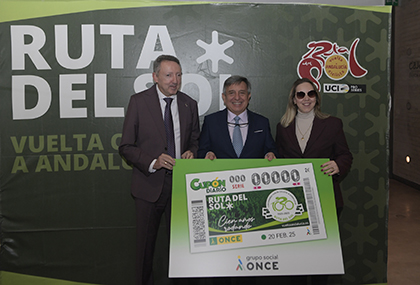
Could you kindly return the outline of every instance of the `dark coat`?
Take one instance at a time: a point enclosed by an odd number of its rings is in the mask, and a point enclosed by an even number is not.
[[[133,196],[151,202],[155,202],[158,198],[162,190],[164,178],[166,170],[162,169],[158,170],[154,173],[150,173],[148,169],[152,161],[157,158],[163,153],[167,152],[167,143],[163,118],[156,85],[150,88],[134,95],[130,99],[124,123],[121,141],[119,148],[119,152],[133,167],[131,190]],[[197,102],[182,92],[177,92],[177,100],[180,124],[181,140],[181,154],[188,150],[192,151],[196,158],[198,148],[199,128],[198,109]]]
[[[336,162],[340,170],[340,174],[333,175],[333,184],[337,208],[343,206],[343,200],[339,182],[341,177],[349,171],[352,163],[353,158],[346,141],[343,129],[342,121],[338,118],[331,116],[325,119],[314,118],[313,124],[310,136],[303,154],[301,150],[295,132],[295,120],[285,129],[280,123],[277,125],[276,140],[276,144],[280,157],[285,158],[328,158]]]

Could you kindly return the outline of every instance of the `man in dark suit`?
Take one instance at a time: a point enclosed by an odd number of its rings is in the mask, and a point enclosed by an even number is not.
[[[218,158],[265,158],[270,161],[275,158],[277,153],[276,146],[271,134],[270,127],[268,119],[247,109],[251,96],[251,85],[247,78],[240,76],[231,76],[224,82],[222,98],[226,107],[224,110],[214,113],[205,117],[199,143],[198,157],[212,160]],[[256,284],[257,279],[250,277],[238,277],[236,283],[241,284]],[[212,283],[220,285],[226,285],[234,283],[231,278],[215,278]]]
[[[205,117],[200,138],[198,156],[200,158],[212,159],[221,158],[265,158],[271,161],[275,158],[277,153],[276,146],[271,134],[270,127],[268,119],[247,109],[251,96],[251,85],[247,78],[240,76],[230,76],[224,83],[222,98],[226,107],[224,110],[212,114]]]
[[[180,92],[182,70],[178,59],[172,56],[162,55],[155,60],[153,68],[153,79],[155,84],[150,88],[132,96],[129,103],[124,123],[122,137],[119,149],[120,154],[133,166],[131,189],[135,202],[137,223],[136,222],[137,245],[136,258],[137,284],[153,285],[152,265],[156,239],[161,216],[165,213],[166,223],[169,237],[170,214],[171,210],[172,171],[176,158],[190,159],[195,157],[198,149],[199,126],[197,102],[184,93]]]

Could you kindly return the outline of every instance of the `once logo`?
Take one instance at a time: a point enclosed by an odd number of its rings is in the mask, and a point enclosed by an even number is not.
[[[230,236],[223,236],[210,238],[210,245],[215,245],[228,244],[237,243],[241,243],[243,242],[242,237],[242,235],[232,235]]]

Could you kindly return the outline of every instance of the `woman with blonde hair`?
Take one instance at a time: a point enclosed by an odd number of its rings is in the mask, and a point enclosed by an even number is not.
[[[313,82],[306,78],[302,78],[295,81],[290,91],[286,111],[277,126],[276,143],[280,157],[285,158],[328,158],[331,160],[321,165],[320,168],[325,174],[333,177],[333,184],[338,216],[341,211],[343,206],[343,201],[339,183],[339,177],[348,172],[351,166],[353,157],[349,150],[344,133],[341,119],[326,114],[321,112],[321,98],[320,93]]]
[[[307,78],[303,78],[295,81],[290,91],[286,111],[277,126],[276,141],[279,155],[283,158],[329,158],[329,161],[319,166],[322,172],[327,175],[332,176],[338,218],[343,207],[343,200],[339,183],[344,174],[348,172],[352,163],[352,155],[349,150],[343,130],[343,125],[340,119],[321,112],[321,96],[315,84]],[[328,275],[302,276],[293,276],[291,280],[293,285],[307,284],[309,277],[309,284],[328,284]]]

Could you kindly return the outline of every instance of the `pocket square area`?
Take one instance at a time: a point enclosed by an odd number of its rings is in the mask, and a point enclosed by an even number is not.
[[[261,129],[259,130],[255,130],[254,133],[260,133],[264,131]]]

